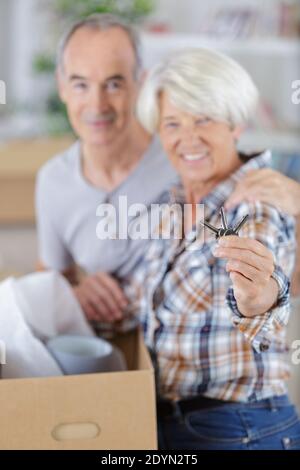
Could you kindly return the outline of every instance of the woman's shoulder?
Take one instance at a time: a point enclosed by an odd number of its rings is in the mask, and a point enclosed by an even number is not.
[[[228,212],[228,219],[233,226],[244,216],[247,214],[249,216],[247,222],[241,230],[239,235],[244,237],[254,238],[260,241],[269,248],[274,250],[279,243],[286,243],[295,245],[296,222],[294,217],[284,212],[277,207],[258,200],[250,202],[246,201],[240,204]]]

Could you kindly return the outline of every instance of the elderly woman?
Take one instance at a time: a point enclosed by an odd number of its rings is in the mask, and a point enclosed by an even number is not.
[[[204,228],[197,214],[198,205],[203,203],[206,222],[220,227],[219,212],[247,171],[267,167],[270,159],[269,151],[247,156],[236,149],[239,136],[254,112],[258,99],[257,89],[246,71],[235,61],[219,53],[204,49],[181,51],[153,69],[142,87],[137,110],[142,125],[152,134],[158,131],[164,149],[182,181],[171,193],[172,217],[167,206],[158,230],[150,243],[142,269],[136,271],[134,290],[144,293],[136,306],[141,316],[146,342],[152,354],[157,374],[158,418],[160,447],[166,449],[277,449],[300,448],[300,423],[294,408],[289,402],[285,382],[289,375],[286,361],[285,329],[289,313],[289,278],[293,267],[295,247],[293,218],[262,202],[241,203],[227,212],[228,223],[234,227],[246,213],[250,216],[240,235],[221,237],[217,243],[214,234]],[[165,236],[170,229],[171,237]]]

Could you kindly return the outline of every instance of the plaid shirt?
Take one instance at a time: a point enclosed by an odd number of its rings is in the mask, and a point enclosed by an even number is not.
[[[138,318],[142,325],[146,343],[156,364],[158,396],[175,400],[200,394],[212,398],[245,402],[286,393],[285,381],[290,374],[286,361],[285,327],[289,316],[289,278],[292,272],[295,252],[294,219],[270,206],[258,202],[241,204],[227,213],[228,223],[234,226],[246,212],[250,216],[240,233],[244,237],[256,239],[273,252],[276,266],[273,276],[279,284],[279,297],[276,307],[264,314],[251,318],[245,317],[239,312],[229,276],[225,269],[226,261],[213,257],[212,250],[216,243],[214,235],[203,229],[201,223],[182,240],[172,237],[168,240],[162,238],[164,223],[159,226],[160,239],[151,240],[143,261],[133,276],[123,287],[131,302],[130,313],[131,319]],[[219,212],[238,182],[248,170],[262,168],[270,163],[270,153],[266,152],[249,160],[201,201],[205,209],[205,220],[216,226],[220,225]],[[179,186],[173,190],[172,202],[176,202],[178,209],[184,202],[183,189]],[[171,222],[173,232],[182,226],[182,211],[177,210]]]

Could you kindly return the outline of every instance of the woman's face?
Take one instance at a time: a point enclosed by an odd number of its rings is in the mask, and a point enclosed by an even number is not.
[[[201,188],[206,184],[213,185],[224,179],[240,165],[235,143],[237,138],[241,132],[240,128],[231,129],[228,124],[211,120],[203,115],[195,116],[179,109],[170,102],[167,92],[162,92],[160,96],[160,112],[159,133],[163,147],[169,158],[185,185],[195,187],[198,183]]]

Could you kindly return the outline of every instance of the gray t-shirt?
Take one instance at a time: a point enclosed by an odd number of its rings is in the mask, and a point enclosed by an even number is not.
[[[102,204],[108,203],[114,206],[118,215],[120,196],[127,196],[127,205],[141,203],[148,207],[153,203],[159,203],[163,201],[169,188],[177,181],[177,177],[161,147],[158,138],[154,138],[152,142],[140,161],[124,182],[111,192],[106,191],[92,185],[84,178],[81,168],[81,155],[80,142],[77,142],[66,151],[49,160],[40,170],[37,177],[36,192],[36,210],[40,260],[46,267],[62,271],[75,263],[88,273],[94,273],[98,271],[104,271],[120,278],[128,275],[141,258],[148,240],[116,239],[99,239],[99,222],[102,218],[97,215],[97,208]],[[131,216],[130,221],[135,222]]]

